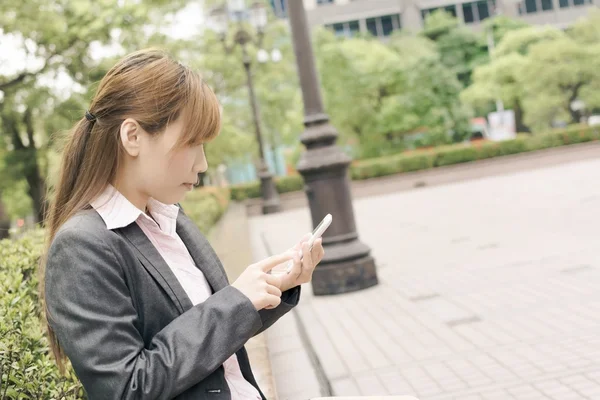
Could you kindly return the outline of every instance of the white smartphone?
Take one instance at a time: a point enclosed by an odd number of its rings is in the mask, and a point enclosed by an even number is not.
[[[327,214],[324,218],[319,224],[313,231],[311,236],[308,241],[309,249],[313,250],[312,249],[314,242],[319,238],[320,238],[330,225],[332,221],[332,214]],[[287,266],[286,273],[289,273],[293,267],[293,260],[290,260]]]

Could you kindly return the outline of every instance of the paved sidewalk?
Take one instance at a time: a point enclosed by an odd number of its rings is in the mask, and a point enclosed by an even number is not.
[[[355,200],[354,204],[360,238],[373,248],[381,283],[376,287],[355,293],[325,297],[313,297],[310,285],[303,287],[303,297],[298,309],[267,331],[279,398],[293,400],[328,395],[329,387],[334,395],[414,395],[421,400],[524,399],[600,399],[600,251],[597,245],[600,219],[599,160],[589,160],[502,176],[497,176]],[[253,217],[250,221],[250,236],[255,259],[266,255],[265,241],[273,253],[288,248],[311,228],[309,211],[305,208],[273,215]],[[299,318],[306,332],[308,346],[304,343],[295,318]],[[311,361],[311,347],[319,358]],[[321,369],[327,382],[319,381]]]

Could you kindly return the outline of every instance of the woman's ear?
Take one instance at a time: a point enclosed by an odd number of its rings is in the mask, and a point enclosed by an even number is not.
[[[130,156],[135,157],[139,156],[140,146],[141,132],[141,128],[139,124],[133,118],[128,118],[123,121],[120,127],[120,139],[125,150]]]

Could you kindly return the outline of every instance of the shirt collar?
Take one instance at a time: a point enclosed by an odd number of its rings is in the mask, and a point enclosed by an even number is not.
[[[134,205],[112,185],[108,184],[104,190],[95,200],[90,203],[93,208],[99,213],[109,230],[126,227],[137,220],[141,217],[148,222],[155,223],[148,215]],[[153,217],[158,221],[160,228],[170,234],[175,231],[177,215],[180,209],[175,205],[168,205],[160,202],[150,197],[148,204],[148,208]]]

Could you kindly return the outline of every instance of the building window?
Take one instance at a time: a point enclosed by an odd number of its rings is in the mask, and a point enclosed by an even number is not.
[[[378,36],[377,21],[377,19],[375,18],[370,18],[366,20],[367,30],[374,36]]]
[[[317,0],[317,4],[320,5],[328,4],[333,3],[334,3],[334,0]]]
[[[553,10],[553,0],[541,0],[541,7],[543,11]]]
[[[462,4],[464,21],[466,23],[471,23],[480,22],[490,17],[490,15],[495,5],[495,1],[480,0],[475,2],[465,3]]]
[[[533,13],[537,12],[537,7],[536,0],[525,0],[525,9],[526,13]]]
[[[573,4],[576,6],[584,5],[585,4],[585,0],[574,0]]]
[[[452,16],[456,18],[457,16],[456,7],[455,5],[452,5],[444,7],[444,11],[451,14]]]
[[[341,37],[351,37],[355,35],[360,31],[359,21],[351,21],[327,25],[327,27],[333,30],[336,36]]]
[[[475,18],[472,6],[472,3],[464,3],[463,5],[462,3],[464,22],[467,23],[471,23],[475,22]]]
[[[477,8],[479,21],[483,21],[484,19],[489,18],[490,14],[488,4],[486,0],[477,2]]]
[[[269,0],[275,15],[280,18],[284,18],[287,17],[286,2],[286,0]]]
[[[392,16],[383,16],[385,17],[381,17],[381,21],[382,29],[383,36],[389,36],[394,30],[392,18]]]
[[[381,37],[385,36],[389,36],[392,32],[401,28],[400,22],[400,18],[399,14],[394,14],[392,15],[388,15],[372,18],[368,18],[366,21],[367,30],[374,36]]]
[[[450,14],[454,17],[456,18],[457,14],[455,5],[452,5],[444,7],[439,7],[421,10],[422,18],[424,21],[428,15],[436,11],[441,10],[442,10]]]
[[[562,8],[567,8],[571,5],[569,5],[569,0],[559,0],[559,7]]]

